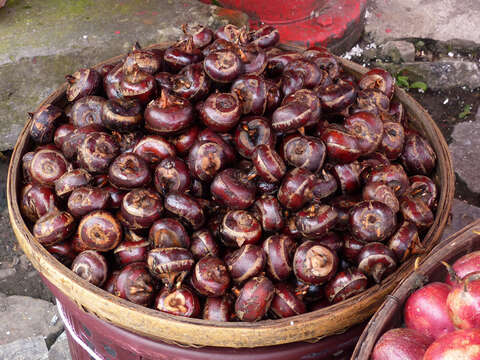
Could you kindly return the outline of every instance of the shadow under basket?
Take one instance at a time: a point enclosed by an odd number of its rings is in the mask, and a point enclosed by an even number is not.
[[[437,281],[444,282],[447,275],[447,271],[445,267],[441,262],[452,264],[460,257],[473,251],[480,250],[480,218],[463,229],[444,240],[431,251],[430,254],[420,257],[420,264],[416,270],[401,282],[391,295],[387,296],[385,301],[369,322],[358,342],[353,354],[352,360],[369,360],[375,345],[379,338],[387,331],[394,328],[402,327],[402,317],[404,304],[408,298],[413,292],[427,283]]]
[[[346,332],[347,342],[354,338],[356,326],[368,320],[400,281],[413,271],[413,259],[406,260],[398,269],[379,284],[371,287],[361,294],[326,308],[285,319],[260,321],[256,323],[244,323],[234,322],[224,323],[179,317],[140,306],[119,298],[83,280],[59,262],[35,240],[21,215],[19,207],[19,194],[22,184],[21,157],[34,147],[28,131],[31,122],[27,122],[18,139],[11,160],[7,182],[7,190],[9,213],[12,226],[21,247],[36,269],[41,273],[47,284],[66,309],[68,317],[78,319],[85,317],[102,325],[98,337],[108,337],[117,331],[127,335],[116,340],[124,347],[134,351],[142,347],[125,339],[140,341],[158,341],[162,344],[177,344],[179,353],[182,349],[188,349],[188,356],[169,357],[169,359],[215,359],[212,353],[199,357],[204,348],[219,348],[222,354],[239,354],[238,359],[254,356],[258,360],[264,348],[270,351],[264,358],[284,358],[279,353],[288,352],[289,345],[301,348],[315,344],[310,352],[298,353],[297,357],[292,355],[289,359],[326,359],[340,349],[332,346],[329,337],[344,333],[353,327],[353,333]],[[432,177],[440,189],[434,224],[422,240],[427,254],[439,240],[447,222],[452,203],[454,190],[454,174],[447,144],[436,124],[425,110],[403,90],[395,87],[395,100],[403,104],[411,119],[409,125],[417,130],[427,138],[437,155],[437,164]],[[66,103],[65,95],[66,83],[47,98],[42,104],[53,103],[63,107]],[[338,58],[345,69],[359,79],[368,69],[352,62]],[[119,56],[95,66],[119,62],[123,57]],[[150,48],[165,48],[169,44],[156,44]],[[121,359],[141,359],[131,354]],[[106,353],[105,358],[114,359]],[[154,358],[160,358],[161,351]],[[329,352],[322,355],[326,348]]]

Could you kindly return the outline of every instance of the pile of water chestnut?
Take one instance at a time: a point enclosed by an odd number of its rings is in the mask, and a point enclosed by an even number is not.
[[[24,184],[19,204],[37,242],[83,279],[129,301],[175,315],[219,321],[254,321],[287,317],[326,307],[355,295],[386,278],[409,256],[423,251],[422,237],[433,223],[438,189],[431,177],[437,158],[427,139],[409,126],[409,117],[401,103],[393,101],[395,79],[383,69],[372,69],[358,80],[342,68],[341,62],[324,47],[312,47],[303,51],[289,51],[276,47],[280,36],[274,27],[264,26],[254,30],[227,25],[214,31],[202,26],[183,26],[184,37],[166,49],[142,49],[138,44],[118,63],[82,69],[67,77],[66,102],[45,104],[31,115],[30,137],[36,146],[22,158]]]

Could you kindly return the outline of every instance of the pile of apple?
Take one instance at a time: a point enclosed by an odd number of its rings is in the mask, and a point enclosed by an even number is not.
[[[403,311],[405,328],[392,329],[383,334],[375,346],[371,358],[375,360],[480,360],[480,251],[475,251],[460,258],[451,266],[447,264],[448,274],[444,282],[432,282],[412,293],[406,301]]]

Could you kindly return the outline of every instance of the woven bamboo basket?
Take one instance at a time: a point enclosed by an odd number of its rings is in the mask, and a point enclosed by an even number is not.
[[[351,359],[360,360],[368,360],[377,341],[383,333],[393,328],[402,327],[402,316],[404,303],[413,292],[428,282],[439,281],[443,282],[447,274],[446,268],[441,262],[446,262],[450,264],[462,256],[473,251],[480,250],[480,218],[469,225],[440,243],[427,255],[420,256],[420,264],[417,269],[402,281],[393,292],[385,301],[367,325],[358,342]]]
[[[65,294],[82,309],[112,324],[145,337],[169,343],[176,343],[188,346],[208,346],[236,348],[270,346],[305,341],[317,341],[325,337],[344,332],[347,329],[368,319],[400,281],[413,271],[413,259],[408,260],[380,284],[371,287],[361,294],[327,308],[285,319],[260,321],[256,323],[229,323],[213,322],[174,316],[137,305],[112,295],[86,282],[60,263],[52,256],[35,240],[22,217],[19,207],[19,192],[22,180],[21,169],[21,157],[34,146],[28,135],[29,122],[27,122],[18,139],[12,156],[8,175],[7,190],[9,213],[12,226],[21,247],[36,269],[55,286]],[[447,222],[452,203],[454,191],[454,174],[447,144],[435,123],[426,111],[411,97],[398,86],[395,90],[395,96],[405,107],[411,118],[411,125],[427,138],[437,154],[437,164],[433,178],[440,187],[439,201],[434,224],[424,238],[424,243],[427,253],[437,243]],[[65,95],[66,83],[49,96],[40,106],[46,103],[53,103],[63,107],[66,102]],[[345,69],[358,78],[369,69],[343,59],[339,59]],[[122,55],[100,63],[96,67],[121,61]],[[155,44],[150,48],[164,48],[169,44]]]

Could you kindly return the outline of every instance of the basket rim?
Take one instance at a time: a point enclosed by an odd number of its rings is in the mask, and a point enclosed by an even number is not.
[[[362,293],[337,304],[332,305],[326,308],[284,319],[272,320],[264,320],[254,323],[230,322],[226,323],[179,317],[141,306],[119,298],[85,281],[59,262],[44,248],[36,241],[26,225],[19,208],[19,195],[21,158],[28,142],[30,121],[27,121],[16,143],[9,166],[7,181],[7,200],[12,227],[21,247],[36,269],[40,272],[53,284],[69,296],[79,307],[103,320],[140,335],[156,340],[195,346],[208,346],[238,348],[268,346],[310,340],[317,341],[325,337],[343,332],[349,327],[368,319],[382,303],[385,296],[393,290],[400,280],[406,277],[413,270],[413,259],[407,260],[391,275],[380,284],[374,285]],[[442,178],[439,201],[434,223],[424,238],[429,252],[438,240],[447,222],[453,199],[454,179],[453,166],[446,141],[430,115],[411,97],[403,90],[395,86],[395,97],[404,104],[409,113],[420,120],[424,132],[428,130],[433,133],[429,139],[437,154],[437,171]],[[346,70],[360,76],[370,69],[341,58],[337,58]],[[64,94],[66,87],[65,82],[38,106],[58,100]],[[95,68],[121,60],[124,54],[94,65]],[[152,45],[146,48],[165,48],[169,44],[162,43]],[[287,50],[293,47],[281,46]],[[399,275],[400,279],[396,279],[394,275]]]

